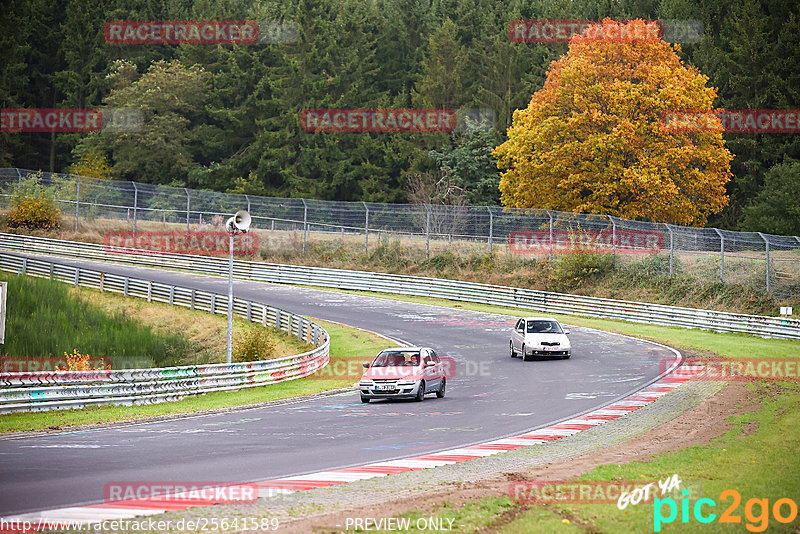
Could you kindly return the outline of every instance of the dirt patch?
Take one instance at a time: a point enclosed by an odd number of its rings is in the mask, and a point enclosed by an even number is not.
[[[730,416],[753,412],[761,408],[758,396],[743,384],[732,382],[715,395],[706,399],[697,406],[669,422],[653,429],[623,443],[565,461],[542,465],[527,470],[505,473],[497,477],[467,484],[455,483],[434,491],[421,491],[416,495],[376,505],[349,509],[287,523],[277,532],[304,532],[321,533],[342,532],[347,518],[362,517],[393,517],[412,510],[428,514],[446,502],[457,505],[487,497],[508,495],[509,482],[535,479],[568,480],[581,475],[600,465],[649,461],[653,455],[697,445],[707,444],[713,439],[721,436],[733,426],[725,420]],[[490,533],[509,523],[526,510],[527,506],[521,505],[516,513],[510,510],[481,533]],[[592,525],[582,525],[590,530]]]

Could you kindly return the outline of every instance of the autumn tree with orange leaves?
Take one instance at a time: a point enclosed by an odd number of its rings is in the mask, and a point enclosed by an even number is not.
[[[730,178],[731,153],[725,148],[720,131],[666,132],[659,125],[659,114],[679,110],[710,111],[717,94],[714,88],[705,86],[709,79],[693,67],[684,65],[678,56],[679,45],[670,45],[641,28],[642,20],[620,23],[605,18],[601,27],[587,28],[583,35],[572,37],[567,55],[552,63],[543,89],[534,94],[527,109],[515,111],[507,141],[492,151],[503,171],[500,182],[501,199],[505,206],[608,214],[622,217],[680,224],[704,225],[709,214],[717,213],[726,205],[725,184]]]

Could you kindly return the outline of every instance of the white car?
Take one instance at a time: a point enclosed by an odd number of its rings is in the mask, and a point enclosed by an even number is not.
[[[569,330],[564,329],[557,320],[547,317],[529,317],[518,320],[512,332],[509,345],[511,358],[522,356],[523,361],[528,361],[536,357],[546,357],[571,358],[571,344],[568,338]]]

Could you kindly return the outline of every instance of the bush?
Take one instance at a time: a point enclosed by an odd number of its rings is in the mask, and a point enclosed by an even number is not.
[[[263,360],[273,358],[276,350],[275,340],[271,336],[269,331],[262,327],[250,327],[243,331],[235,337],[232,349],[232,362],[243,362]]]
[[[23,227],[29,229],[39,229],[48,230],[57,229],[60,225],[60,211],[55,202],[44,197],[26,196],[16,198],[12,199],[11,208],[8,213],[8,226],[14,228]]]
[[[598,279],[613,270],[614,260],[613,255],[606,254],[571,253],[562,255],[554,262],[549,279],[556,285],[558,290],[575,289],[588,281]]]

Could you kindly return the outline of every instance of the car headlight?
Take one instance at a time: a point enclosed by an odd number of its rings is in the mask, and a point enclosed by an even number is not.
[[[414,380],[401,380],[396,383],[399,385],[413,385],[418,381]]]
[[[367,387],[372,385],[372,381],[367,380],[365,381],[361,381],[359,382],[359,386],[365,386]]]

